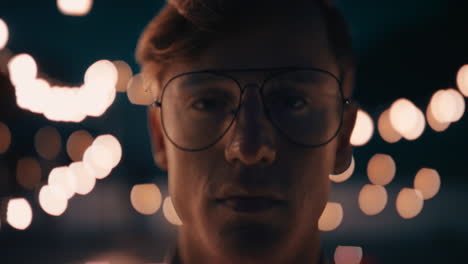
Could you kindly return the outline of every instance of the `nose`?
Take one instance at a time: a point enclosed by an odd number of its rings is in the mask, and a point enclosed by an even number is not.
[[[274,136],[274,130],[271,123],[266,117],[258,87],[256,84],[246,86],[243,95],[241,108],[240,108],[235,121],[227,138],[230,142],[226,145],[225,152],[225,157],[228,162],[234,165],[255,166],[266,167],[272,164],[276,158],[276,152]],[[256,87],[250,87],[254,85]]]

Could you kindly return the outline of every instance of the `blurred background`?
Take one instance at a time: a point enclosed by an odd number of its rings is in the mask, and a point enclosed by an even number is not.
[[[167,189],[167,175],[154,165],[147,130],[145,106],[134,105],[142,100],[134,52],[139,34],[165,2],[157,0],[99,0],[86,7],[87,0],[65,1],[1,0],[0,5],[0,18],[8,27],[8,39],[0,22],[0,263],[152,263],[161,261],[174,244],[178,220],[172,211]],[[468,243],[468,194],[466,190],[468,183],[466,159],[468,118],[463,115],[468,94],[468,72],[461,67],[468,63],[468,5],[457,1],[437,0],[393,1],[341,0],[336,2],[351,27],[358,63],[355,98],[363,112],[357,129],[354,156],[357,165],[351,178],[342,183],[334,183],[330,201],[341,205],[336,210],[331,207],[322,236],[324,251],[331,259],[337,245],[362,246],[364,254],[363,263],[461,263]],[[67,107],[66,99],[87,94],[76,91],[82,85],[85,72],[92,84],[94,75],[118,76],[120,93],[111,89],[102,93],[103,101],[89,106],[86,115],[73,116],[74,122],[57,121],[66,119],[68,113],[55,110]],[[40,107],[48,101],[39,95],[32,98],[24,98],[24,85],[13,75],[34,72],[30,58],[34,58],[39,76],[48,82],[40,86],[47,91],[75,87],[74,94],[62,94],[62,105],[50,105],[47,111]],[[406,135],[408,123],[426,125],[411,135]],[[15,70],[14,56],[27,52],[30,56],[16,57],[21,70]],[[399,126],[394,119],[399,116],[406,121]],[[395,102],[399,102],[403,110],[397,110]],[[435,108],[428,114],[429,103]],[[396,101],[403,97],[410,101]]]

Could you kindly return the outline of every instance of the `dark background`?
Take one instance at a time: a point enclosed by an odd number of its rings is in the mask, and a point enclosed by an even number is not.
[[[167,176],[153,164],[147,132],[145,108],[130,104],[125,94],[119,93],[114,103],[101,118],[88,118],[80,124],[51,122],[41,116],[24,111],[16,106],[13,88],[9,85],[5,71],[0,72],[0,122],[6,123],[12,131],[12,144],[8,152],[0,156],[0,202],[2,210],[0,233],[0,263],[84,263],[101,255],[116,252],[138,256],[148,262],[161,261],[164,253],[173,244],[176,228],[166,222],[160,209],[154,216],[141,216],[131,207],[129,195],[132,186],[138,183],[155,182],[162,189],[163,195],[167,195]],[[421,138],[411,142],[403,140],[394,144],[385,143],[376,132],[368,145],[354,149],[357,165],[356,174],[346,183],[334,184],[331,200],[343,203],[345,215],[343,223],[337,230],[322,234],[325,253],[331,257],[336,245],[358,245],[363,247],[366,263],[463,263],[465,249],[468,245],[467,178],[468,121],[466,116],[442,133],[426,130]],[[455,87],[455,76],[461,66],[468,63],[468,5],[455,0],[381,0],[342,0],[337,2],[351,27],[358,64],[355,98],[363,109],[369,112],[374,119],[396,99],[406,97],[425,109],[433,93],[439,89]],[[96,0],[90,14],[84,17],[63,16],[58,10],[55,1],[11,0],[0,0],[0,17],[9,25],[10,37],[7,48],[15,54],[26,52],[35,57],[41,71],[51,77],[72,85],[80,85],[84,71],[89,65],[100,59],[124,60],[131,65],[136,74],[139,70],[134,60],[135,46],[139,35],[146,24],[162,5],[164,1],[150,0]],[[22,156],[37,156],[33,146],[34,133],[46,124],[59,128],[63,143],[74,130],[85,129],[95,136],[108,133],[115,135],[122,143],[123,159],[110,177],[98,182],[91,195],[71,198],[66,213],[58,217],[49,216],[40,209],[37,200],[37,191],[24,191],[14,181],[15,163]],[[388,187],[389,201],[385,210],[377,216],[367,217],[357,208],[357,196],[362,185],[368,183],[365,172],[367,162],[374,153],[386,153],[392,155],[397,165],[397,177]],[[421,167],[429,167],[438,170],[442,179],[441,191],[435,198],[426,201],[423,211],[414,219],[402,220],[395,210],[395,198],[401,187],[411,187],[414,176]],[[8,197],[27,197],[33,208],[34,213],[32,225],[25,231],[14,230],[5,221],[4,208]],[[54,161],[41,160],[44,182],[51,168],[70,164],[69,160],[63,148],[61,155]],[[0,70],[5,68],[6,61],[0,61]]]

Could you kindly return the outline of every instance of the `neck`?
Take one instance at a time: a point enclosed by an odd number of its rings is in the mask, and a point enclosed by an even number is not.
[[[230,256],[225,256],[218,254],[214,254],[201,242],[202,240],[195,237],[190,233],[181,228],[179,232],[177,248],[174,260],[169,264],[197,264],[201,263],[208,264],[217,264],[221,263],[226,264],[236,264],[240,263],[247,264],[322,264],[320,244],[319,231],[317,230],[311,234],[309,234],[298,239],[296,243],[286,243],[281,250],[276,250],[271,252],[277,253],[273,256],[269,256],[264,259],[241,259]]]

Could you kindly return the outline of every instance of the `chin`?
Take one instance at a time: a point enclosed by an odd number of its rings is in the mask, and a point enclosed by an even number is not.
[[[283,243],[288,240],[285,239],[284,230],[267,223],[247,221],[236,221],[225,225],[219,233],[216,233],[220,236],[217,239],[220,252],[224,255],[233,256],[233,258],[238,258],[246,263],[249,261],[274,259],[274,252],[279,252],[283,247]]]

